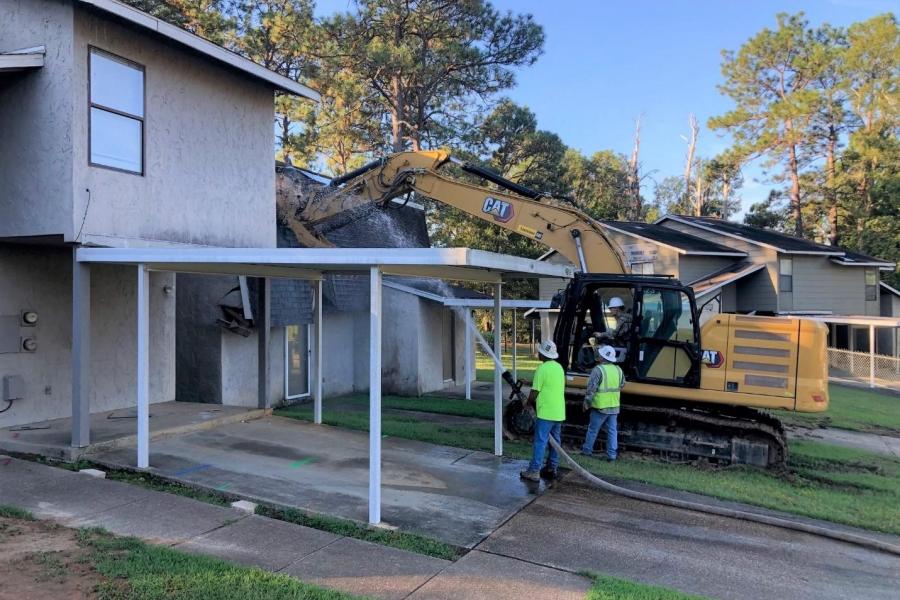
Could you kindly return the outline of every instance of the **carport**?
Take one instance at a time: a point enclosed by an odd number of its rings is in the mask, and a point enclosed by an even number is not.
[[[469,249],[362,249],[348,248],[308,249],[158,248],[78,248],[75,252],[73,279],[72,406],[72,446],[83,447],[89,444],[90,388],[90,276],[92,264],[133,266],[136,272],[137,306],[137,371],[135,395],[137,408],[137,467],[149,468],[149,272],[158,271],[217,275],[234,275],[260,278],[257,324],[259,335],[259,408],[270,408],[268,389],[269,305],[269,279],[274,278],[304,279],[314,282],[316,343],[313,352],[315,382],[313,391],[315,423],[322,423],[322,277],[330,273],[368,275],[370,279],[369,467],[368,521],[373,524],[381,522],[381,362],[382,278],[383,274],[491,283],[494,287],[493,309],[498,323],[500,319],[503,281],[515,279],[551,277],[567,278],[572,276],[572,267]],[[502,381],[499,367],[494,368],[494,454],[502,457]],[[500,355],[500,336],[494,336],[495,354]]]

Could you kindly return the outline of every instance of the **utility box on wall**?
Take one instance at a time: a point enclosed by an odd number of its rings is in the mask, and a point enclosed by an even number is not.
[[[2,384],[2,400],[7,401],[19,400],[24,398],[25,394],[25,383],[23,377],[20,375],[7,375],[3,377]]]

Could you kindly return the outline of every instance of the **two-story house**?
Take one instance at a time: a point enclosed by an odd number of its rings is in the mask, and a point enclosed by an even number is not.
[[[0,380],[0,427],[68,415],[72,392],[73,248],[80,246],[176,246],[276,247],[273,99],[277,92],[318,99],[312,90],[203,39],[114,0],[5,0],[0,7]],[[91,411],[101,411],[132,405],[135,376],[135,269],[96,265],[90,271]],[[173,273],[151,273],[150,396],[153,402],[175,400],[176,280]]]

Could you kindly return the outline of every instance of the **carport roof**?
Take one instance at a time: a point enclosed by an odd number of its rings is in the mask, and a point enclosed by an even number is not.
[[[77,262],[131,265],[144,264],[149,270],[303,279],[318,279],[325,273],[362,273],[378,266],[383,273],[393,275],[435,277],[444,279],[495,282],[507,280],[548,277],[567,278],[573,275],[572,267],[465,248],[228,248],[77,248]]]

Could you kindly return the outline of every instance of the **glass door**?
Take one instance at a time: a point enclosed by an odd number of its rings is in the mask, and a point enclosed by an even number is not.
[[[310,361],[311,357],[310,328],[308,324],[287,326],[285,330],[285,400],[292,400],[306,397],[310,395]]]

